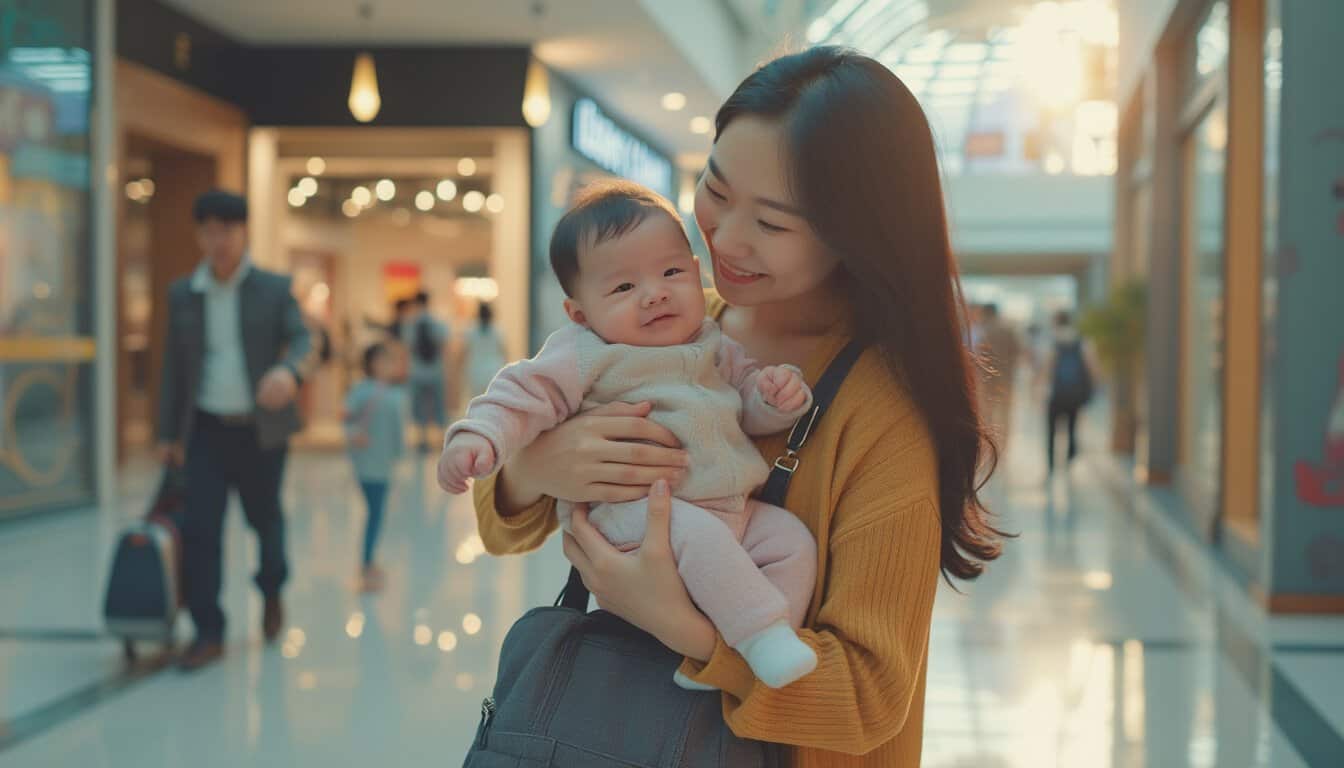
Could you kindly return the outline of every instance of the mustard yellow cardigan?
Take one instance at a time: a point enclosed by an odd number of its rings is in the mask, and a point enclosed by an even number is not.
[[[865,351],[801,453],[802,462],[791,483],[785,505],[809,527],[818,542],[818,581],[801,637],[818,652],[818,670],[784,689],[770,689],[756,680],[743,659],[720,639],[707,664],[687,659],[681,670],[693,679],[722,689],[725,720],[738,736],[791,745],[792,765],[808,768],[835,767],[912,768],[920,764],[928,643],[940,558],[940,527],[936,451],[922,418],[908,395],[893,379],[875,349]],[[488,552],[498,554],[534,551],[557,527],[554,500],[547,499],[505,518],[495,508],[495,477],[477,481],[474,492],[480,534]],[[828,338],[803,373],[812,385],[848,339],[839,333]],[[770,463],[784,451],[785,433],[754,441]],[[723,311],[723,301],[711,296],[708,314],[717,318]]]

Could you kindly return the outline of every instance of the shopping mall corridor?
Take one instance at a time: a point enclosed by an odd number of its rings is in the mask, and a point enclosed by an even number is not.
[[[492,679],[497,650],[511,622],[526,609],[552,600],[567,569],[556,540],[532,557],[495,558],[481,553],[469,500],[438,493],[429,460],[408,462],[398,479],[380,555],[391,576],[383,594],[362,597],[351,587],[364,515],[347,467],[336,454],[296,455],[286,486],[293,578],[286,594],[291,622],[282,644],[267,649],[260,643],[260,601],[249,582],[253,542],[238,513],[229,517],[226,588],[230,646],[224,662],[191,676],[147,665],[137,675],[125,672],[117,644],[96,638],[101,591],[114,531],[139,513],[155,477],[149,466],[126,472],[124,502],[114,514],[73,513],[9,526],[0,541],[0,604],[13,607],[0,621],[0,763],[6,766],[213,766],[456,765],[464,753]],[[924,764],[935,768],[1077,766],[1270,766],[1277,768],[1336,765],[1344,750],[1344,619],[1263,619],[1215,562],[1161,511],[1162,496],[1130,495],[1121,479],[1124,469],[1104,457],[1101,425],[1085,422],[1086,454],[1069,474],[1045,483],[1037,406],[1023,399],[1014,436],[990,495],[1004,527],[1020,534],[980,582],[937,599],[930,652]]]

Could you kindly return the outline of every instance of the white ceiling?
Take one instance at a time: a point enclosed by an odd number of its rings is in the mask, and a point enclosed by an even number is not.
[[[719,103],[707,85],[643,10],[640,3],[628,0],[372,0],[373,16],[367,20],[360,18],[358,0],[164,0],[171,5],[236,39],[252,44],[487,45],[533,45],[538,57],[599,98],[608,111],[678,155],[706,152],[710,139],[689,132],[690,118],[697,115],[712,116]],[[688,106],[675,114],[661,108],[661,96],[670,90],[685,93]],[[537,5],[546,9],[539,16],[532,11]]]

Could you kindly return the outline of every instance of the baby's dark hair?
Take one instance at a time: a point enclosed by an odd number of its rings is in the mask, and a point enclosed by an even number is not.
[[[654,191],[637,183],[621,180],[594,182],[581,190],[574,204],[559,221],[552,235],[549,252],[553,272],[567,295],[572,297],[574,280],[579,275],[579,254],[581,248],[591,248],[629,233],[650,216],[661,213],[670,217],[686,237],[680,217],[671,203]]]
[[[366,347],[363,353],[362,360],[362,368],[366,377],[370,378],[374,378],[374,366],[379,357],[385,354],[389,351],[387,342],[375,342]]]

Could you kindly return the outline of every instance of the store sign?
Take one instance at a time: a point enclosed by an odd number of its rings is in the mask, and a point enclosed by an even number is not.
[[[416,293],[422,289],[422,278],[420,265],[412,262],[388,262],[383,264],[383,288],[384,296],[389,305],[399,300],[413,297]]]
[[[667,197],[671,197],[673,188],[673,169],[671,161],[618,125],[600,109],[592,99],[582,98],[575,103],[572,124],[572,145],[575,151],[607,171],[647,186]]]

